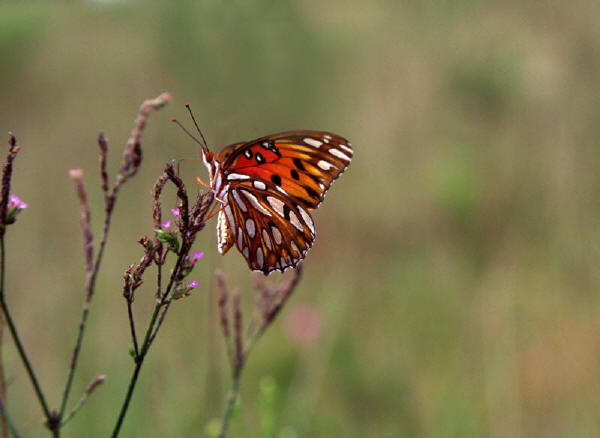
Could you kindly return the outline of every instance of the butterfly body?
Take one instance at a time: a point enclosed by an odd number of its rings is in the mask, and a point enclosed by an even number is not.
[[[203,160],[209,172],[211,187],[220,206],[217,223],[218,251],[224,255],[234,244],[241,253],[251,269],[262,272],[266,275],[275,270],[282,271],[290,267],[294,267],[303,259],[313,243],[315,236],[314,224],[309,211],[318,207],[332,183],[348,166],[354,153],[351,146],[347,140],[333,133],[320,131],[293,131],[266,136],[249,142],[231,144],[216,154],[203,148]]]

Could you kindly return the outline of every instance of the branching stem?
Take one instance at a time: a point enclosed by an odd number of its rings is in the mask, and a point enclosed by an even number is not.
[[[139,375],[142,366],[146,355],[149,349],[151,344],[155,337],[166,312],[168,309],[168,302],[166,299],[170,293],[176,277],[178,274],[187,251],[181,250],[165,291],[157,298],[153,313],[145,333],[144,339],[140,351],[135,357],[135,368],[129,383],[127,392],[123,403],[114,429],[111,436],[112,438],[116,438],[119,434],[121,427],[129,406]],[[158,318],[162,307],[166,306],[160,319]],[[157,320],[159,320],[157,329],[154,328],[157,324]],[[160,264],[158,269],[161,269]]]

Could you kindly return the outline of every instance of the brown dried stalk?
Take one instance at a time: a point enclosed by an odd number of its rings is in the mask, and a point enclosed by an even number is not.
[[[9,149],[4,166],[3,165],[0,205],[0,218],[3,218],[0,222],[0,237],[5,234],[6,225],[4,222],[4,218],[6,217],[8,202],[9,204],[10,185],[12,174],[13,163],[20,148],[17,144],[16,136],[9,132]]]
[[[95,290],[95,281],[103,256],[112,216],[118,192],[124,183],[137,173],[142,160],[141,136],[148,119],[150,113],[165,106],[172,99],[169,93],[163,93],[158,98],[146,100],[141,106],[132,131],[123,154],[123,160],[120,171],[112,188],[109,187],[106,166],[106,159],[108,148],[106,138],[101,132],[98,136],[101,185],[103,191],[105,195],[105,217],[102,236],[100,242],[98,252],[94,260],[92,245],[92,236],[89,230],[89,207],[86,207],[85,191],[82,192],[83,185],[81,181],[81,175],[76,172],[74,178],[77,187],[79,199],[82,206],[82,229],[84,236],[84,245],[86,256],[86,271],[85,296],[81,318],[61,402],[58,418],[62,418],[65,412],[80,351],[89,312],[90,303]],[[83,213],[87,208],[87,213]],[[90,258],[93,262],[89,263]]]
[[[0,203],[0,293],[0,304],[4,317],[23,363],[34,388],[36,395],[44,413],[47,423],[51,425],[54,420],[54,415],[50,410],[44,394],[21,341],[7,305],[5,295],[5,260],[6,256],[4,244],[4,236],[6,229],[5,220],[9,201],[13,162],[20,148],[17,144],[15,136],[9,132],[9,149],[5,163],[3,167]],[[2,410],[6,415],[2,417],[8,421],[9,417],[6,410],[3,397]]]
[[[282,281],[274,287],[266,287],[262,278],[254,278],[254,286],[259,297],[256,302],[252,318],[244,339],[242,335],[242,314],[239,301],[239,292],[230,293],[227,287],[224,276],[220,271],[216,273],[218,287],[220,292],[218,304],[222,331],[225,339],[232,372],[232,379],[224,410],[219,438],[224,438],[227,431],[239,389],[241,374],[252,347],[273,322],[298,285],[302,272],[302,266],[300,263],[294,270],[294,274],[291,279]],[[233,321],[233,347],[231,343],[230,329],[227,314],[227,304],[229,295],[233,295],[232,305]],[[258,315],[261,317],[260,323],[256,329]]]
[[[190,210],[187,191],[183,182],[175,172],[173,163],[167,163],[164,172],[158,179],[154,186],[152,211],[155,230],[160,230],[162,218],[162,208],[161,197],[164,188],[168,181],[173,183],[177,190],[179,216],[177,222],[181,243],[176,245],[177,258],[166,287],[162,288],[162,268],[170,251],[165,249],[157,239],[142,238],[141,242],[145,249],[145,254],[137,268],[133,265],[128,268],[125,274],[124,295],[127,301],[135,367],[112,436],[117,437],[132,398],[143,362],[165,319],[173,299],[173,290],[180,285],[193,266],[189,260],[188,254],[195,240],[197,233],[204,228],[206,216],[214,199],[214,194],[210,192],[198,195],[194,204]],[[152,262],[157,265],[157,287],[155,308],[148,324],[143,341],[139,345],[135,329],[135,322],[131,306],[133,301],[133,291],[142,284],[142,277],[148,267]]]

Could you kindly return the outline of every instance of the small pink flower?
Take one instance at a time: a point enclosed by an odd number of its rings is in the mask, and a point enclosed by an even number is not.
[[[285,331],[289,338],[299,343],[308,344],[312,343],[319,335],[321,328],[321,318],[318,312],[310,305],[302,305],[291,310],[285,322]]]
[[[196,288],[199,284],[196,280],[194,280],[189,283],[188,289],[192,289]]]
[[[204,252],[199,252],[195,250],[194,251],[194,255],[191,261],[192,264],[194,264],[200,259],[204,257]]]
[[[27,204],[19,199],[16,195],[10,195],[9,199],[9,203],[7,207],[8,209],[15,208],[18,210],[22,210],[28,208],[28,204]]]
[[[179,214],[179,209],[171,209],[172,214],[176,217],[179,217],[180,213]]]
[[[163,229],[168,230],[170,230],[171,222],[172,221],[168,220],[166,221],[161,225]]]

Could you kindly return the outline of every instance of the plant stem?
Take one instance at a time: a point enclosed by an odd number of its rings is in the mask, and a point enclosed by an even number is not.
[[[67,378],[63,392],[59,414],[60,419],[64,414],[69,396],[81,346],[84,334],[89,311],[89,307],[95,288],[95,282],[104,251],[110,224],[111,215],[109,213],[105,220],[103,234],[91,277],[86,289],[86,297],[84,302],[82,315],[74,348]]]
[[[136,362],[136,365],[128,387],[128,390],[124,401],[116,424],[111,437],[115,438],[118,436],[122,424],[130,403],[141,368],[143,360],[138,361],[140,362]]]
[[[182,250],[179,255],[177,261],[173,270],[167,287],[164,292],[160,295],[160,287],[157,295],[155,307],[146,331],[139,354],[135,358],[136,365],[130,381],[125,399],[123,403],[114,429],[111,437],[116,438],[119,434],[123,421],[128,409],[139,375],[143,363],[152,341],[155,337],[158,330],[154,331],[161,308],[169,303],[164,301],[170,292],[187,251]],[[166,313],[168,307],[163,311]],[[164,312],[161,319],[164,318]],[[158,269],[161,270],[160,264]]]
[[[5,326],[4,319],[0,314],[0,399],[4,401],[6,400],[6,383],[4,365],[4,328]],[[2,434],[2,438],[9,438],[9,432],[8,419],[3,415],[0,420],[0,429]],[[2,408],[4,411],[4,403],[2,403]]]
[[[233,411],[239,390],[239,384],[242,367],[240,366],[235,369],[233,373],[232,380],[222,420],[221,429],[218,438],[225,438],[226,434]]]
[[[24,350],[24,348],[12,319],[11,315],[6,304],[5,297],[5,249],[4,234],[0,238],[0,305],[10,332],[12,336],[20,356],[26,369],[33,386],[38,399],[49,425],[52,425],[53,416],[52,416],[45,398],[27,355]],[[52,426],[50,430],[54,430]]]
[[[112,434],[112,438],[116,438],[118,435],[129,406],[139,375],[145,356],[148,350],[150,337],[155,323],[161,307],[161,301],[157,301],[156,305],[145,335],[141,350],[138,356],[135,357],[135,361],[136,365],[128,387],[128,390]]]
[[[14,424],[14,422],[6,409],[4,402],[4,399],[0,399],[0,409],[2,417],[4,421],[14,438],[20,438],[20,436]]]
[[[139,351],[137,337],[135,329],[135,326],[133,314],[131,297],[129,297],[128,299],[127,297],[128,316],[130,324],[130,329],[132,338],[132,342],[134,347],[134,357],[137,357],[139,355]]]

